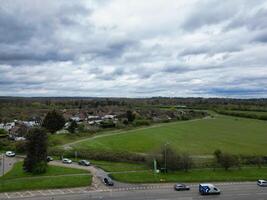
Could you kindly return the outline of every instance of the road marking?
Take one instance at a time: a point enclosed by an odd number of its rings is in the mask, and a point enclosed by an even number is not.
[[[23,195],[19,192],[14,193],[18,196],[23,197]]]
[[[50,194],[54,195],[53,191],[51,190],[47,190]]]
[[[258,195],[267,195],[267,193],[255,193]]]
[[[49,194],[47,194],[42,192],[43,191],[38,191],[41,195],[45,196]]]
[[[67,191],[71,192],[69,193],[74,193],[71,189],[67,189]]]
[[[6,196],[9,200],[10,196],[7,194],[9,193],[5,193]]]
[[[251,194],[246,193],[242,193],[240,194],[236,194],[240,196],[246,196]]]

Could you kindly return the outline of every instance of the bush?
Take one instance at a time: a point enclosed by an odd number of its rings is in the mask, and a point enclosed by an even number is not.
[[[133,123],[134,126],[148,126],[152,123],[148,120],[135,120]]]
[[[227,153],[224,153],[219,150],[216,150],[214,153],[217,163],[226,170],[228,170],[230,168],[235,166],[240,167],[240,160],[238,156]]]
[[[33,169],[32,173],[35,174],[41,174],[46,172],[47,168],[47,162],[43,161],[36,163]]]
[[[148,156],[147,157],[146,164],[150,167],[152,166],[154,159],[157,161],[158,168],[164,169],[164,171],[175,171],[180,170],[187,171],[192,168],[193,164],[193,161],[191,157],[187,154],[186,153],[178,154],[175,150],[168,146],[163,146],[161,149],[160,153],[153,153]],[[166,170],[165,168],[166,166]]]
[[[186,171],[186,172],[190,169],[191,169],[193,165],[193,161],[192,159],[188,154],[184,153],[182,154],[181,154],[180,158],[179,167],[180,169]]]
[[[26,141],[19,141],[15,143],[15,151],[18,153],[25,153],[27,148],[26,145]]]
[[[9,140],[5,138],[3,140],[1,137],[0,142],[0,150],[15,150],[15,147],[14,142],[12,142]]]

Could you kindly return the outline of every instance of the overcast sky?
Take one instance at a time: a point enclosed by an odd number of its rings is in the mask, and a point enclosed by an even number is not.
[[[0,96],[87,96],[138,97],[167,96],[238,97],[242,98],[257,97],[267,97],[267,0],[145,0],[97,0],[93,1],[63,0],[0,0]]]

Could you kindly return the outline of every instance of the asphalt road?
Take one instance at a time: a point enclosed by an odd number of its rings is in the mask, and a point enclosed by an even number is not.
[[[19,198],[26,200],[78,200],[99,199],[106,200],[104,199],[119,200],[125,200],[123,199],[132,200],[141,200],[145,199],[150,200],[169,200],[173,199],[180,200],[197,200],[212,199],[227,200],[231,199],[236,200],[267,200],[267,187],[259,187],[254,183],[234,183],[232,184],[216,184],[222,191],[221,195],[215,195],[203,196],[199,195],[197,188],[197,184],[193,186],[190,191],[174,191],[172,187],[166,188],[161,188],[146,190],[116,191],[108,191],[104,192],[98,191],[89,191],[86,193],[82,193],[62,195],[47,196],[41,197]]]

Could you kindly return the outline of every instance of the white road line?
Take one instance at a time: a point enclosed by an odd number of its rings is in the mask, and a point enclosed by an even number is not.
[[[43,191],[38,191],[41,195],[45,196],[49,194],[47,194],[42,192]]]
[[[5,196],[9,199],[10,197],[7,192],[6,194],[5,192]]]
[[[71,189],[67,189],[67,191],[71,192],[69,193],[74,193]]]
[[[53,191],[49,190],[47,190],[50,194],[54,195]]]
[[[267,193],[255,193],[258,195],[267,195]]]
[[[28,193],[32,196],[34,196],[32,192],[28,191]]]
[[[23,196],[20,192],[16,192],[15,194],[21,197],[23,197]]]
[[[240,196],[246,196],[251,194],[246,193],[242,193],[240,194],[236,194]]]

